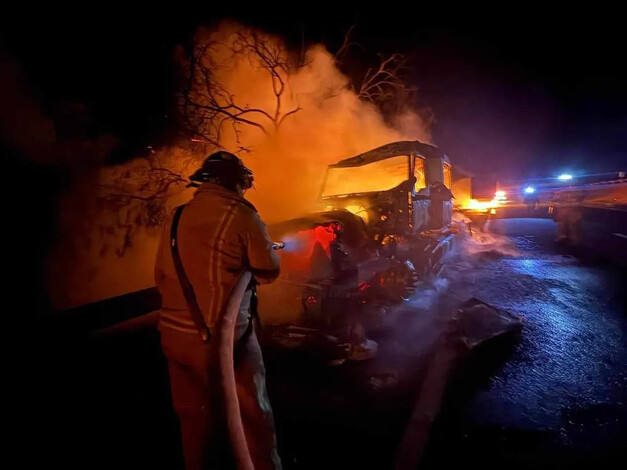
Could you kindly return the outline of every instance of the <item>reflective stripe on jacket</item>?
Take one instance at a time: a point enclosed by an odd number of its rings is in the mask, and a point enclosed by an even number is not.
[[[219,315],[232,287],[243,270],[250,270],[258,283],[272,282],[279,275],[279,260],[274,250],[265,225],[258,215],[254,206],[237,193],[215,184],[203,183],[182,213],[178,228],[178,243],[181,260],[187,276],[194,289],[198,303],[207,325],[211,328],[216,325]],[[170,248],[170,229],[172,221],[171,215],[163,229],[155,266],[155,280],[162,297],[162,304],[160,325],[189,333],[196,333],[195,328],[176,274]]]

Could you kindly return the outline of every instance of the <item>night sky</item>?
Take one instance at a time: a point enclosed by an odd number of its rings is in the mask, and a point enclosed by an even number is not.
[[[610,9],[549,11],[527,5],[513,6],[503,9],[458,11],[452,4],[439,9],[417,5],[415,14],[397,5],[390,8],[333,9],[313,7],[303,10],[260,7],[190,7],[178,2],[166,10],[134,13],[105,5],[88,11],[52,11],[18,17],[4,32],[4,48],[47,113],[55,113],[62,101],[77,101],[86,103],[98,132],[112,132],[123,141],[122,161],[136,150],[161,141],[173,93],[171,53],[173,46],[187,39],[196,26],[231,17],[283,36],[291,46],[298,47],[303,39],[306,43],[323,42],[330,50],[340,46],[345,31],[355,23],[355,40],[363,46],[365,61],[376,59],[376,53],[402,52],[408,56],[412,70],[410,84],[419,88],[417,107],[431,107],[437,120],[433,130],[434,141],[458,164],[481,177],[502,179],[551,176],[564,170],[594,172],[624,169],[627,158],[627,76],[623,69],[625,40],[619,13]]]

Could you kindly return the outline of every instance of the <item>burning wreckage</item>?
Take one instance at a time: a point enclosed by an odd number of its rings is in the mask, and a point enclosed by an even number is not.
[[[376,353],[376,344],[366,339],[365,332],[385,326],[392,306],[410,299],[421,286],[440,273],[442,258],[452,244],[455,234],[452,228],[452,167],[448,157],[435,147],[418,141],[403,141],[388,144],[328,166],[319,198],[320,211],[298,218],[285,221],[269,227],[270,236],[277,240],[283,240],[285,247],[281,254],[282,274],[276,283],[261,288],[259,293],[263,300],[259,305],[262,317],[279,326],[268,327],[270,339],[285,347],[316,346],[334,360],[369,358]]]

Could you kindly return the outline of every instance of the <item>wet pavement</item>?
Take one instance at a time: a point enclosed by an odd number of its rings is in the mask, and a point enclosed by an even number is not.
[[[523,317],[526,324],[518,340],[495,341],[464,359],[451,382],[422,463],[424,468],[447,468],[451,466],[573,468],[627,461],[624,445],[627,440],[627,319],[623,275],[617,268],[576,259],[554,245],[555,225],[548,219],[491,220],[488,234],[478,234],[462,243],[449,260],[443,276],[398,312],[396,327],[377,336],[381,353],[373,360],[329,367],[304,354],[266,350],[270,397],[275,410],[279,444],[285,468],[393,468],[405,428],[414,407],[428,357],[448,317],[468,298],[475,297]],[[54,344],[57,354],[51,354],[44,402],[49,414],[39,432],[45,436],[42,452],[47,462],[58,461],[68,468],[182,468],[177,423],[170,404],[165,362],[160,352],[158,334],[147,321],[121,332],[76,343]]]
[[[525,324],[520,340],[507,351],[489,350],[470,360],[451,387],[441,418],[433,435],[426,466],[434,468],[451,465],[502,467],[584,468],[590,465],[611,464],[621,467],[627,460],[627,321],[624,272],[584,256],[584,261],[562,251],[554,244],[555,226],[551,220],[530,219],[492,220],[487,229],[494,235],[486,236],[482,243],[467,244],[465,261],[457,260],[446,275],[452,281],[444,295],[451,304],[472,295],[524,318]]]

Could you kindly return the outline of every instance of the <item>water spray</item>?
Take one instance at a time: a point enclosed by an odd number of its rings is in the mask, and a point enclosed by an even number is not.
[[[296,236],[291,235],[287,235],[283,240],[273,242],[272,248],[275,250],[281,250],[292,253],[301,252],[304,248],[303,241]]]

